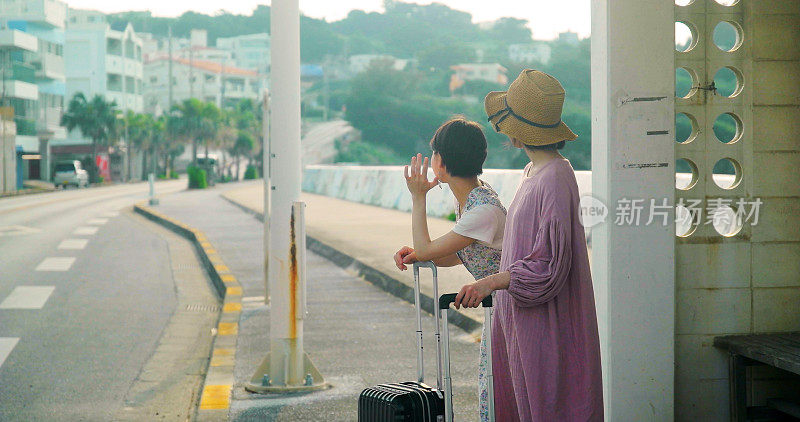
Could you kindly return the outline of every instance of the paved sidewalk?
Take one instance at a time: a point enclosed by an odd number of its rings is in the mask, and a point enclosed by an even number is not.
[[[354,258],[395,280],[413,287],[413,275],[411,271],[400,271],[394,264],[393,255],[401,246],[413,244],[411,232],[411,217],[410,213],[303,192],[300,199],[306,203],[306,225],[307,235],[318,240],[344,254]],[[242,184],[243,186],[226,191],[223,195],[228,199],[257,213],[263,213],[263,184],[261,180]],[[439,293],[458,292],[464,284],[475,280],[463,266],[439,269]],[[451,231],[454,223],[448,220],[428,217],[428,224],[432,239]],[[472,319],[477,323],[472,325],[479,327],[483,320],[483,309],[463,309],[458,312]],[[432,285],[423,278],[421,292],[433,298]],[[480,330],[475,330],[472,335],[480,336]]]
[[[412,305],[385,292],[313,253],[308,253],[308,305],[310,313],[305,322],[305,349],[333,389],[307,394],[283,396],[265,396],[250,394],[243,387],[267,352],[269,337],[269,310],[263,303],[264,291],[262,245],[263,224],[221,197],[222,193],[243,187],[258,190],[261,181],[226,185],[203,191],[185,191],[161,197],[158,211],[202,231],[241,284],[244,290],[235,359],[235,382],[228,420],[351,421],[356,419],[357,398],[362,388],[379,383],[414,379],[416,361],[414,328],[415,316]],[[452,368],[454,380],[456,413],[459,420],[477,420],[477,374],[478,344],[464,331],[451,327]],[[313,212],[315,224],[331,224],[327,230],[335,234],[338,225],[351,226],[354,216],[344,216],[337,223],[336,214],[349,211],[345,209],[328,208],[323,212]],[[428,383],[435,384],[435,369],[432,316],[426,314],[424,329],[426,333],[426,370]],[[365,252],[370,250],[370,243],[382,242],[375,232],[363,244]],[[337,248],[349,245],[332,236],[325,239]],[[325,204],[307,201],[310,221],[312,210]],[[317,215],[330,213],[328,220],[319,221]]]

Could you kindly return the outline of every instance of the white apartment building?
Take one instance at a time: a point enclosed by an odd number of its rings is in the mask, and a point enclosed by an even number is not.
[[[143,70],[142,41],[137,35],[130,24],[112,28],[108,23],[103,13],[97,11],[69,9],[65,48],[67,88],[67,99],[80,92],[89,99],[95,95],[102,95],[109,101],[115,101],[120,110],[143,111],[142,85]]]
[[[67,103],[76,93],[81,93],[89,100],[97,94],[109,101],[114,101],[120,111],[143,112],[142,83],[142,40],[134,31],[130,24],[111,26],[103,13],[91,10],[69,9],[67,17],[67,28],[65,35],[66,99]],[[61,159],[76,159],[91,153],[91,139],[82,135],[78,129],[68,133],[67,139],[53,143],[53,155]],[[104,160],[108,161],[108,174],[102,175],[113,180],[124,180],[127,176],[127,161],[135,170],[140,160],[131,159],[126,161],[126,152],[112,146],[99,147],[98,154]],[[130,171],[134,176],[138,171]]]
[[[265,86],[265,75],[252,70],[223,65],[218,62],[199,60],[191,60],[175,56],[172,60],[172,90],[173,104],[177,104],[186,99],[194,98],[215,103],[219,106],[230,106],[242,99],[259,100],[259,94]],[[169,57],[158,57],[144,64],[144,107],[146,112],[158,114],[169,110],[169,83],[170,61]]]
[[[16,124],[15,148],[22,151],[17,164],[22,168],[22,179],[50,179],[50,141],[64,139],[66,133],[60,122],[64,106],[65,86],[64,63],[64,31],[67,12],[66,2],[56,0],[0,0],[0,63],[4,76],[2,91],[4,95],[0,105],[13,107],[13,119]]]
[[[235,66],[244,69],[256,70],[257,72],[266,74],[269,72],[270,60],[270,36],[266,33],[257,33],[248,35],[226,38],[218,38],[216,41],[216,47],[221,50],[229,52]]]

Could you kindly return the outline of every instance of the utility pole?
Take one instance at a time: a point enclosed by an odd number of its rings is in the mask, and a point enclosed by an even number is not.
[[[302,173],[300,151],[300,53],[298,0],[280,0],[272,3],[271,11],[272,57],[272,74],[270,115],[281,124],[269,125],[269,157],[270,181],[264,180],[269,193],[268,243],[264,249],[268,251],[267,278],[270,308],[270,347],[269,352],[245,388],[250,391],[261,393],[288,393],[327,388],[326,382],[303,350],[303,322],[306,314],[305,287],[305,246],[304,203],[299,202]]]
[[[168,101],[167,110],[170,112],[173,104],[173,59],[172,38],[172,34],[171,25],[168,28]]]
[[[220,64],[220,83],[219,108],[221,109],[223,108],[225,91],[225,84],[224,77],[225,73],[224,62],[224,58],[221,56],[219,60]]]
[[[323,121],[328,121],[329,113],[329,80],[328,71],[330,67],[330,55],[326,55],[324,60],[323,69]]]
[[[193,47],[194,46],[190,45],[189,52],[189,85],[190,93],[189,98],[194,98],[194,89],[193,91],[194,76],[193,67],[194,69],[193,58]]]

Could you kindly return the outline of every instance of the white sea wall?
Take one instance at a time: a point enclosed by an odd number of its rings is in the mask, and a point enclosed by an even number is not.
[[[303,191],[356,202],[404,211],[411,211],[412,204],[403,173],[404,166],[351,166],[329,165],[309,165],[304,168],[302,187]],[[480,177],[497,191],[503,204],[507,206],[511,203],[522,176],[522,170],[486,169]],[[447,184],[442,184],[441,188],[434,188],[428,193],[427,206],[428,215],[442,217],[454,212],[454,198]],[[577,171],[576,176],[581,196],[591,194],[591,171]],[[432,180],[433,174],[429,169],[429,176]]]

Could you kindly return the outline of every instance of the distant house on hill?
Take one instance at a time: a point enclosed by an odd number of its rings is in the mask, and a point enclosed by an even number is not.
[[[468,63],[451,66],[451,68],[454,72],[451,77],[450,86],[450,91],[452,92],[463,86],[466,81],[482,81],[506,85],[508,82],[507,69],[497,63]]]
[[[538,62],[546,65],[550,60],[552,52],[551,48],[548,44],[542,43],[529,44],[512,44],[508,46],[508,59],[516,63],[527,63]]]

